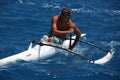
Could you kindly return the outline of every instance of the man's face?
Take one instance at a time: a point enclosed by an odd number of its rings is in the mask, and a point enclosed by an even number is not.
[[[69,13],[67,10],[62,11],[62,14],[60,14],[64,17],[62,18],[69,20],[71,17],[70,11]]]

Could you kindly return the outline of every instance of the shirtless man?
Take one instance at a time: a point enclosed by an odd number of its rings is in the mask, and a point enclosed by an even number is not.
[[[63,8],[61,14],[59,15],[53,16],[51,23],[51,28],[52,26],[50,33],[49,31],[49,35],[47,36],[43,36],[43,38],[48,38],[48,41],[51,42],[55,43],[62,44],[62,43],[65,39],[67,34],[70,34],[75,33],[76,34],[76,38],[74,42],[69,48],[71,51],[73,49],[79,40],[80,36],[81,36],[81,32],[80,31],[74,23],[70,20],[71,16],[71,12],[70,9],[66,8]]]

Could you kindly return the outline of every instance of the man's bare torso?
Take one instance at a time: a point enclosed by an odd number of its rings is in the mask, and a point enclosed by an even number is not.
[[[59,16],[56,16],[57,20],[57,29],[61,31],[66,31],[70,29],[70,21],[66,22],[68,23],[59,21]],[[66,34],[64,35],[55,35],[55,36],[64,40],[66,36]]]

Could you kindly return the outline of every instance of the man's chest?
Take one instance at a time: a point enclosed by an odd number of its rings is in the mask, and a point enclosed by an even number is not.
[[[57,26],[58,30],[60,30],[65,31],[70,29],[70,26],[67,24],[60,24]]]

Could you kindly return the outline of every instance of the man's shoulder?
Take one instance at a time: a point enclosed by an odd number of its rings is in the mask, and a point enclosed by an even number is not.
[[[70,20],[69,21],[69,25],[71,26],[75,26],[75,23]]]
[[[57,22],[58,21],[58,17],[60,16],[53,16],[52,19],[53,22]]]
[[[53,16],[52,18],[52,21],[58,21],[59,16],[55,15],[57,16]]]
[[[56,15],[52,17],[54,19],[58,19],[59,17],[60,16]]]

